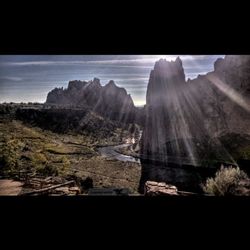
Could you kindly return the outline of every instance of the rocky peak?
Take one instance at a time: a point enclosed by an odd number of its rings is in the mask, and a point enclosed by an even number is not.
[[[230,70],[231,68],[235,68],[234,69],[238,67],[249,68],[250,58],[248,55],[227,55],[223,58],[219,58],[215,61],[214,66],[214,70],[217,71]]]
[[[221,67],[223,64],[224,59],[222,58],[218,58],[214,63],[214,69],[215,71],[219,71],[221,68]]]
[[[155,63],[154,69],[151,71],[147,91],[147,97],[146,97],[148,105],[157,105],[167,102],[167,95],[171,95],[173,91],[179,91],[175,89],[181,90],[183,84],[185,84],[185,75],[181,60],[178,56],[175,61],[168,61],[165,59],[161,59]]]
[[[86,81],[74,80],[73,81],[69,81],[68,86],[68,90],[71,90],[75,88],[75,89],[79,90],[83,88],[87,83]]]
[[[250,70],[250,56],[248,55],[226,55],[225,58],[220,58],[215,61],[214,66],[214,72],[217,78],[218,77],[224,83],[235,90],[236,90],[242,93],[242,92],[246,92],[247,95],[249,95],[249,91],[250,87],[249,88]]]
[[[105,94],[110,96],[111,95],[115,96],[115,98],[120,98],[124,99],[125,97],[126,99],[130,96],[127,93],[126,89],[122,88],[117,86],[113,80],[111,80],[103,87],[103,91]]]
[[[100,79],[96,78],[94,78],[92,82],[91,80],[87,86],[89,88],[101,89],[102,87],[100,81]]]
[[[100,114],[113,120],[119,119],[121,121],[127,119],[125,122],[129,121],[133,121],[133,116],[135,111],[135,107],[131,96],[127,94],[126,90],[117,86],[113,80],[109,81],[105,86],[102,86],[99,78],[95,78],[89,82],[81,81],[70,81],[67,89],[61,90],[55,89],[48,93],[47,99],[46,103],[51,104],[69,105],[85,107],[85,106]]]
[[[178,56],[175,61],[175,63],[177,63],[181,65],[182,67],[182,61],[179,56]]]
[[[101,85],[100,83],[100,79],[96,78],[94,78],[93,81],[94,84]]]
[[[180,57],[177,57],[175,61],[168,61],[165,59],[161,59],[155,63],[154,69],[153,71],[155,76],[163,77],[169,79],[174,78],[172,77],[177,77],[181,80],[185,81],[185,76],[184,71]]]
[[[111,80],[104,86],[104,88],[109,89],[114,89],[118,88],[114,82],[115,81]]]

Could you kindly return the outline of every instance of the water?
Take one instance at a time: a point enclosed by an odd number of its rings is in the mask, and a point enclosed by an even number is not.
[[[100,147],[98,150],[101,155],[106,158],[120,160],[118,161],[127,162],[131,162],[140,164],[140,159],[135,157],[122,154],[117,152],[116,150],[126,147],[128,147],[132,145],[132,144],[125,143],[125,144],[118,145],[114,146],[110,146]]]

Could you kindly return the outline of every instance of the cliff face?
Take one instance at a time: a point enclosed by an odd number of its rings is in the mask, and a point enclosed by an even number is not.
[[[153,71],[151,71],[147,90],[146,101],[146,113],[145,126],[142,138],[142,155],[156,160],[161,156],[161,160],[167,153],[167,147],[166,142],[171,140],[174,135],[173,129],[177,128],[177,124],[175,122],[177,109],[180,109],[178,96],[185,86],[185,76],[180,59],[179,58],[174,62],[168,62],[165,60],[161,60],[156,63]],[[175,127],[171,126],[175,124]]]
[[[123,122],[130,121],[134,121],[135,117],[135,107],[132,99],[130,95],[129,96],[124,88],[120,88],[115,85],[114,81],[110,81],[109,83],[102,88],[101,96],[97,105],[96,105],[94,110],[103,115],[106,117],[108,117],[113,120],[118,120]]]
[[[115,85],[114,81],[110,81],[107,85],[103,86],[100,84],[100,80],[94,77],[94,80],[89,82],[81,81],[70,81],[67,89],[60,88],[56,88],[48,93],[46,104],[51,105],[67,106],[88,107],[93,111],[98,113],[107,118],[123,122],[134,122],[136,109],[133,102],[131,96],[127,94],[126,90],[124,88],[120,88]]]
[[[185,77],[181,61],[178,57],[174,62],[167,62],[164,60],[157,61],[154,68],[151,72],[147,90],[146,111],[146,119],[145,128],[143,132],[141,154],[143,158],[166,163],[174,162],[180,165],[190,164],[196,166],[211,164],[210,160],[235,163],[235,159],[229,146],[232,137],[236,135],[240,135],[248,141],[250,134],[250,56],[225,56],[225,58],[218,59],[214,65],[214,71],[202,76],[198,76],[196,79],[185,81]],[[246,145],[247,141],[242,144]]]

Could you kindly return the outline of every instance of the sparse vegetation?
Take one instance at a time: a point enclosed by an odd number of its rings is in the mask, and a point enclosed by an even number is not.
[[[203,188],[205,192],[209,194],[218,196],[235,195],[242,195],[243,193],[243,189],[242,189],[245,185],[249,183],[249,179],[246,173],[243,171],[238,167],[235,168],[231,166],[226,168],[223,165],[219,171],[218,170],[215,177],[213,178],[208,178],[204,187]]]
[[[22,147],[23,145],[21,141],[14,137],[7,135],[9,136],[4,137],[0,151],[0,167],[2,164],[2,167],[0,169],[0,173],[4,175],[9,175],[13,172],[17,170],[20,166],[20,161],[18,152]]]
[[[38,167],[37,169],[37,173],[38,173],[45,176],[58,176],[59,174],[58,168],[54,165],[50,164],[46,164],[45,166]]]
[[[250,146],[245,146],[247,147],[242,148],[240,152],[239,151],[239,155],[240,153],[239,158],[246,159],[246,160],[250,159]]]
[[[136,164],[104,159],[103,157],[99,156],[97,146],[112,145],[121,143],[121,133],[125,138],[129,132],[120,128],[115,131],[113,136],[101,138],[97,136],[80,134],[64,133],[60,134],[24,123],[15,119],[10,119],[5,115],[0,115],[0,175],[7,178],[13,178],[18,180],[20,171],[23,177],[26,173],[38,178],[43,178],[51,176],[56,176],[65,178],[72,175],[78,176],[80,178],[85,178],[90,177],[93,181],[95,187],[107,187],[128,188],[133,192],[137,192],[140,176],[140,166]]]

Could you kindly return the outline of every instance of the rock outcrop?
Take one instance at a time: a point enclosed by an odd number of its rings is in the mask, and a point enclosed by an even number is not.
[[[70,81],[67,89],[60,88],[56,88],[50,92],[48,94],[46,102],[47,105],[53,105],[77,107],[88,107],[93,111],[109,119],[127,123],[128,122],[132,122],[135,120],[136,110],[131,96],[127,94],[126,90],[115,85],[114,81],[109,81],[109,83],[104,86],[100,85],[100,80],[94,77],[94,80],[89,82],[83,81]]]
[[[172,185],[169,185],[163,182],[161,182],[147,181],[145,184],[144,195],[147,196],[167,196],[178,195],[178,191],[176,187]]]
[[[237,164],[239,159],[244,157],[243,151],[249,158],[250,132],[250,56],[226,56],[217,60],[214,65],[214,71],[204,75],[200,75],[195,79],[186,81],[184,72],[180,58],[170,62],[162,59],[156,63],[154,69],[151,71],[147,90],[146,105],[146,117],[145,126],[142,137],[141,148],[141,157],[147,161],[156,162],[160,162],[166,165],[176,164],[181,167],[188,165],[199,167],[210,167],[218,165],[222,162]],[[157,180],[164,181],[164,169],[151,168],[143,171],[144,175],[143,179]],[[244,138],[244,140],[235,140],[232,138]],[[237,150],[237,156],[234,154]],[[174,179],[172,183],[176,183]]]

